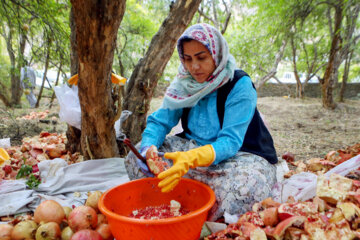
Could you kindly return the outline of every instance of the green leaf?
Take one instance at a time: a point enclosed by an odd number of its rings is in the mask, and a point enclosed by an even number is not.
[[[24,177],[27,176],[32,173],[32,166],[27,165],[23,164],[25,165],[22,165],[16,177],[16,179],[19,179]]]
[[[30,189],[37,188],[38,186],[41,182],[41,180],[37,178],[37,177],[32,174],[31,174],[26,182],[26,184]]]

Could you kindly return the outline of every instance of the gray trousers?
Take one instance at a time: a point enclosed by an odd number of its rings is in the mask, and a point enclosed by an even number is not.
[[[226,212],[232,215],[239,215],[251,210],[253,204],[271,196],[271,189],[276,181],[276,167],[263,158],[253,154],[239,151],[235,156],[216,165],[212,165],[208,167],[198,167],[194,169],[190,169],[184,177],[193,179],[205,183],[215,192],[216,198],[216,202],[209,215],[209,221],[213,221],[221,217]],[[165,152],[186,151],[198,147],[194,141],[181,138],[175,136],[167,136],[159,151]],[[146,177],[137,166],[136,161],[136,157],[131,151],[125,159],[125,167],[131,180]],[[140,143],[136,146],[140,148]]]

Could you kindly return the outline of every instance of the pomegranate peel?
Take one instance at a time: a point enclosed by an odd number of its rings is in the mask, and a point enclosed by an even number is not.
[[[260,212],[259,214],[265,226],[272,226],[276,225],[279,221],[278,214],[278,208],[274,207],[270,207],[272,208],[268,208]]]
[[[318,209],[316,204],[309,202],[296,202],[294,203],[284,203],[279,206],[278,210],[278,214],[279,218],[281,221],[294,216],[303,216],[310,215],[316,213],[317,213]]]
[[[158,156],[158,151],[156,147],[156,146],[153,145],[147,150],[146,155],[146,162],[148,166],[150,171],[156,176],[162,172],[169,168],[169,166],[167,162],[163,161],[163,159],[162,158]]]
[[[262,208],[278,207],[282,204],[280,203],[275,201],[270,197],[271,198],[267,198],[262,201],[261,204],[264,207]]]
[[[248,222],[253,224],[257,226],[264,226],[264,223],[262,219],[259,214],[260,213],[252,212],[246,212],[246,213],[242,215],[239,219],[237,223],[241,223]]]
[[[343,203],[339,203],[337,204],[337,208],[339,208],[347,221],[351,222],[351,221],[355,220],[355,218],[360,216],[360,211],[359,207],[358,207],[354,204],[350,202],[347,202]]]
[[[240,231],[241,231],[243,236],[247,239],[250,238],[251,233],[255,231],[256,229],[260,229],[259,227],[249,222],[242,222],[240,226]]]
[[[272,233],[272,237],[276,239],[276,240],[280,240],[284,236],[285,232],[286,229],[294,225],[295,226],[300,226],[305,222],[306,218],[302,216],[293,216],[282,221],[277,225]]]
[[[301,238],[303,235],[307,236],[307,233],[303,230],[299,228],[295,227],[291,227],[293,226],[289,227],[288,227],[285,232],[284,239],[303,239]]]

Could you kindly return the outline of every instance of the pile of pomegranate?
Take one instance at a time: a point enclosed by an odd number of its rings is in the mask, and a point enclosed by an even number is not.
[[[360,142],[344,149],[334,150],[327,153],[324,158],[312,158],[305,161],[295,161],[295,156],[291,153],[286,153],[281,157],[284,159],[290,164],[296,167],[296,169],[290,171],[283,176],[286,178],[288,178],[295,174],[303,172],[311,172],[315,174],[320,175],[326,172],[340,164],[360,154]],[[356,177],[360,180],[360,173],[358,173]]]
[[[35,174],[37,171],[37,165],[40,161],[47,160],[51,160],[55,158],[63,158],[69,165],[74,163],[83,161],[83,157],[78,153],[71,154],[71,153],[65,150],[66,138],[65,133],[60,134],[56,133],[43,132],[36,136],[23,138],[21,146],[13,146],[4,150],[8,152],[10,159],[4,162],[0,167],[0,179],[12,180],[16,179],[17,174],[22,166],[25,165],[32,167]]]
[[[24,119],[28,120],[39,119],[43,119],[47,117],[49,113],[49,110],[46,110],[42,112],[41,111],[39,112],[30,112],[30,114],[20,117],[16,118],[19,119]]]
[[[49,240],[107,240],[114,239],[105,216],[99,212],[98,203],[102,192],[96,191],[88,194],[88,197],[84,205],[72,208],[67,206],[62,206],[57,202],[53,200],[45,200],[36,208],[34,214],[18,217],[14,219],[6,224],[0,224],[0,240],[22,240],[24,239]]]
[[[360,239],[360,181],[350,179],[333,173],[328,180],[322,175],[318,177],[316,197],[306,201],[296,201],[290,197],[286,203],[278,203],[269,198],[253,205],[252,210],[240,216],[237,223],[228,225],[226,229],[210,235],[205,238],[206,240],[243,239],[255,239],[259,240],[274,239],[278,240],[285,239],[299,239],[297,240],[318,239],[336,240],[345,239]]]

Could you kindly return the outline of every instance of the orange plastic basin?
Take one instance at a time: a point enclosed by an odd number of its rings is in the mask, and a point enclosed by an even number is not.
[[[183,240],[195,240],[199,239],[202,227],[207,217],[208,212],[215,202],[215,193],[206,185],[197,181],[183,178],[175,188],[170,193],[163,193],[157,186],[159,180],[155,178],[146,178],[128,182],[110,189],[103,194],[99,201],[99,209],[107,218],[112,233],[117,240],[170,240],[180,239]],[[158,206],[162,204],[170,205],[170,200],[176,200],[182,204],[180,205],[191,212],[182,216],[164,219],[152,220],[138,219],[127,217],[131,214],[133,210],[144,208],[148,206]]]

